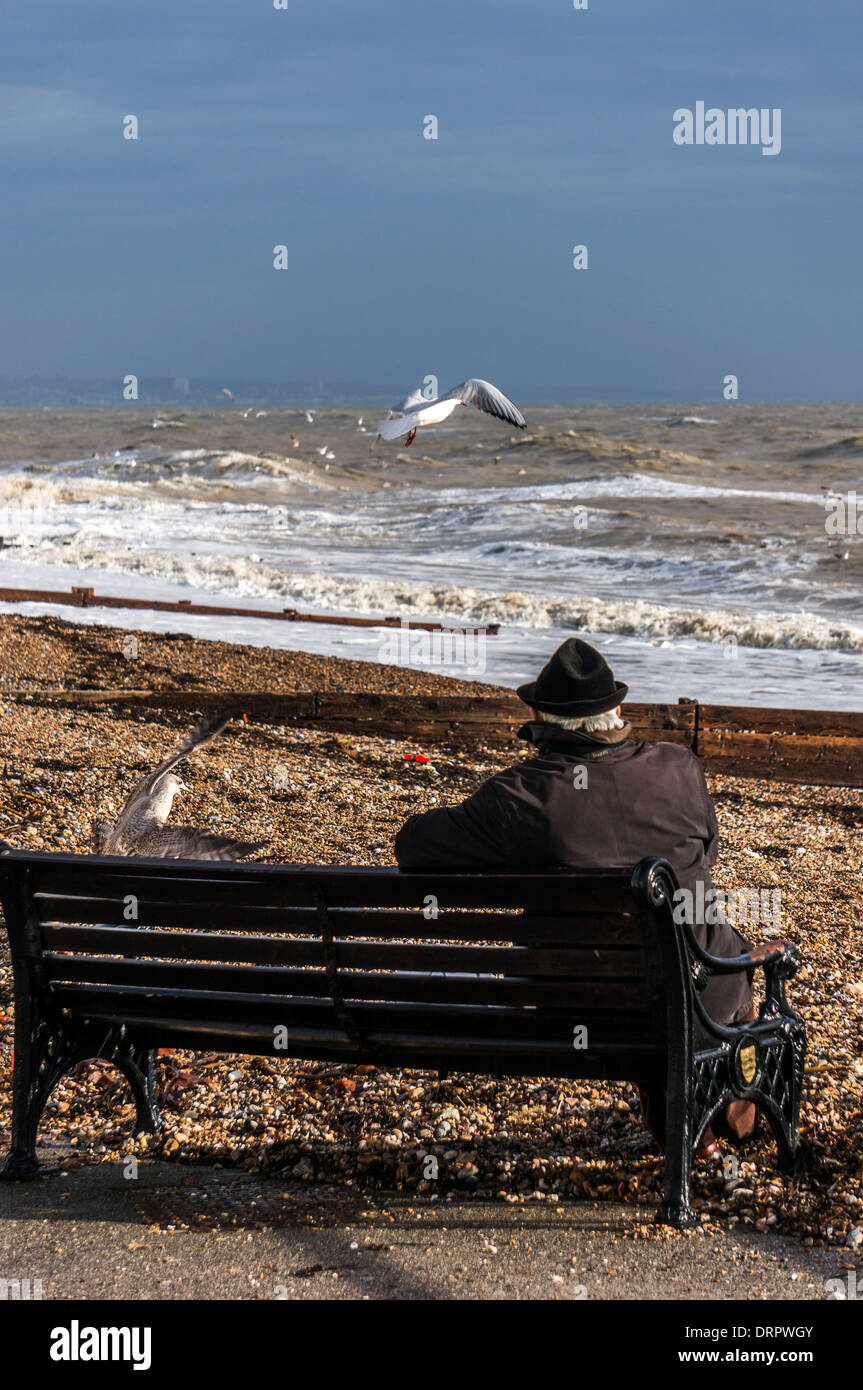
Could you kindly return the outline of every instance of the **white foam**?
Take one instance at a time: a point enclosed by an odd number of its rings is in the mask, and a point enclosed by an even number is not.
[[[596,477],[557,483],[488,489],[449,488],[424,495],[440,502],[468,499],[475,504],[505,501],[512,503],[532,501],[563,500],[578,497],[652,498],[713,499],[751,499],[825,507],[823,493],[724,487],[685,482],[644,473],[630,475],[618,474],[608,477]]]
[[[252,555],[200,554],[194,557],[175,553],[125,551],[81,544],[71,548],[45,541],[33,555],[44,565],[75,565],[78,570],[104,572],[99,585],[107,588],[107,571],[129,575],[145,575],[215,593],[265,600],[282,605],[306,603],[322,611],[333,609],[368,614],[387,613],[444,617],[480,626],[500,621],[530,628],[587,629],[654,640],[688,638],[716,644],[733,636],[742,647],[863,653],[863,627],[811,613],[790,613],[656,603],[641,599],[562,595],[514,589],[502,593],[466,586],[380,577],[283,570]]]
[[[843,709],[859,708],[859,692],[863,675],[863,655],[825,656],[819,652],[722,647],[685,637],[675,640],[643,639],[586,628],[580,634],[602,648],[619,676],[629,683],[631,700],[675,701],[682,695],[707,702]],[[189,614],[94,608],[82,609],[31,603],[22,605],[0,604],[0,611],[21,614],[51,613],[67,621],[157,632],[183,632],[204,638],[377,661],[392,661],[392,630],[379,628],[347,628],[326,624],[281,622],[221,616],[213,618]],[[505,625],[498,635],[488,637],[482,647],[482,669],[446,668],[446,673],[512,687],[534,676],[553,650],[573,630],[553,627],[541,629]],[[211,595],[150,578],[113,575],[109,586],[113,592],[173,600],[182,598],[204,603]],[[93,573],[46,567],[36,570],[20,564],[13,567],[5,582],[57,589],[69,583],[93,584]],[[95,587],[108,589],[99,579]]]

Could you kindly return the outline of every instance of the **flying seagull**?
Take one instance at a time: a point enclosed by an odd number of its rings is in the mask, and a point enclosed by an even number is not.
[[[418,390],[390,410],[387,418],[378,422],[378,435],[387,440],[394,440],[407,433],[405,444],[410,446],[419,427],[441,423],[448,418],[458,405],[471,406],[520,428],[524,428],[526,423],[519,409],[491,383],[480,379],[469,379],[445,394],[429,400]]]
[[[222,715],[199,723],[159,766],[138,782],[114,825],[96,820],[92,827],[94,851],[98,854],[161,858],[191,858],[203,860],[233,860],[260,851],[264,846],[214,834],[192,826],[168,826],[166,822],[176,793],[189,789],[172,770],[181,761],[220,733],[231,717]]]

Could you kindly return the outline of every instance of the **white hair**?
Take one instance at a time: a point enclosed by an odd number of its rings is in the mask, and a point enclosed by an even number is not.
[[[614,709],[596,715],[578,718],[569,718],[537,710],[539,720],[562,728],[569,731],[578,731],[586,733],[599,732],[623,728],[625,722]]]

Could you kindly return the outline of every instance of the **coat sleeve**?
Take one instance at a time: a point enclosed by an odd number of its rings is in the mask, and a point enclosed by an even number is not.
[[[506,867],[511,860],[513,837],[512,817],[515,811],[501,775],[486,782],[469,798],[457,806],[439,808],[412,815],[400,830],[395,841],[395,856],[400,867],[406,869],[460,869],[480,871]]]
[[[717,860],[720,845],[718,824],[714,804],[707,787],[703,766],[699,760],[693,755],[703,802],[706,828],[704,837],[705,849],[705,862],[711,868]]]

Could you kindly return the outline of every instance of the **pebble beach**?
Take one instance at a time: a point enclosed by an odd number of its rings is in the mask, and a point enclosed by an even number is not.
[[[398,1193],[522,1203],[590,1203],[601,1220],[604,1206],[657,1201],[664,1163],[640,1120],[637,1094],[631,1085],[448,1075],[209,1054],[173,1053],[160,1058],[165,1128],[158,1140],[133,1134],[131,1097],[122,1078],[101,1063],[89,1063],[55,1089],[40,1127],[44,1152],[65,1166],[120,1163],[128,1154],[165,1158],[193,1177],[183,1209],[170,1215],[173,1225],[210,1227],[215,1218],[204,1200],[195,1206],[194,1164],[216,1165],[261,1177],[260,1223],[278,1225],[282,1183],[331,1186],[346,1193]],[[710,776],[723,841],[714,878],[725,889],[751,883],[782,890],[781,935],[798,944],[805,967],[789,989],[790,1003],[806,1018],[809,1052],[801,1127],[806,1166],[793,1177],[779,1175],[766,1129],[729,1165],[730,1150],[696,1162],[693,1194],[700,1226],[684,1236],[631,1219],[623,1231],[634,1240],[704,1239],[726,1227],[781,1232],[808,1246],[835,1247],[839,1267],[853,1268],[863,1255],[863,812],[858,790]],[[93,819],[113,819],[135,782],[173,747],[195,719],[162,711],[73,710],[19,702],[13,697],[60,689],[143,688],[475,694],[501,691],[416,670],[139,631],[134,658],[127,656],[129,632],[48,618],[2,615],[0,624],[0,839],[27,849],[88,852]],[[411,812],[459,800],[521,752],[499,747],[450,748],[237,720],[187,764],[181,820],[266,843],[267,861],[391,865],[393,836]],[[5,935],[0,956],[0,1139],[8,1143],[12,1034],[12,977]],[[428,1154],[438,1159],[438,1180],[423,1177]],[[152,1224],[168,1219],[154,1206]],[[428,763],[404,758],[419,751]]]

